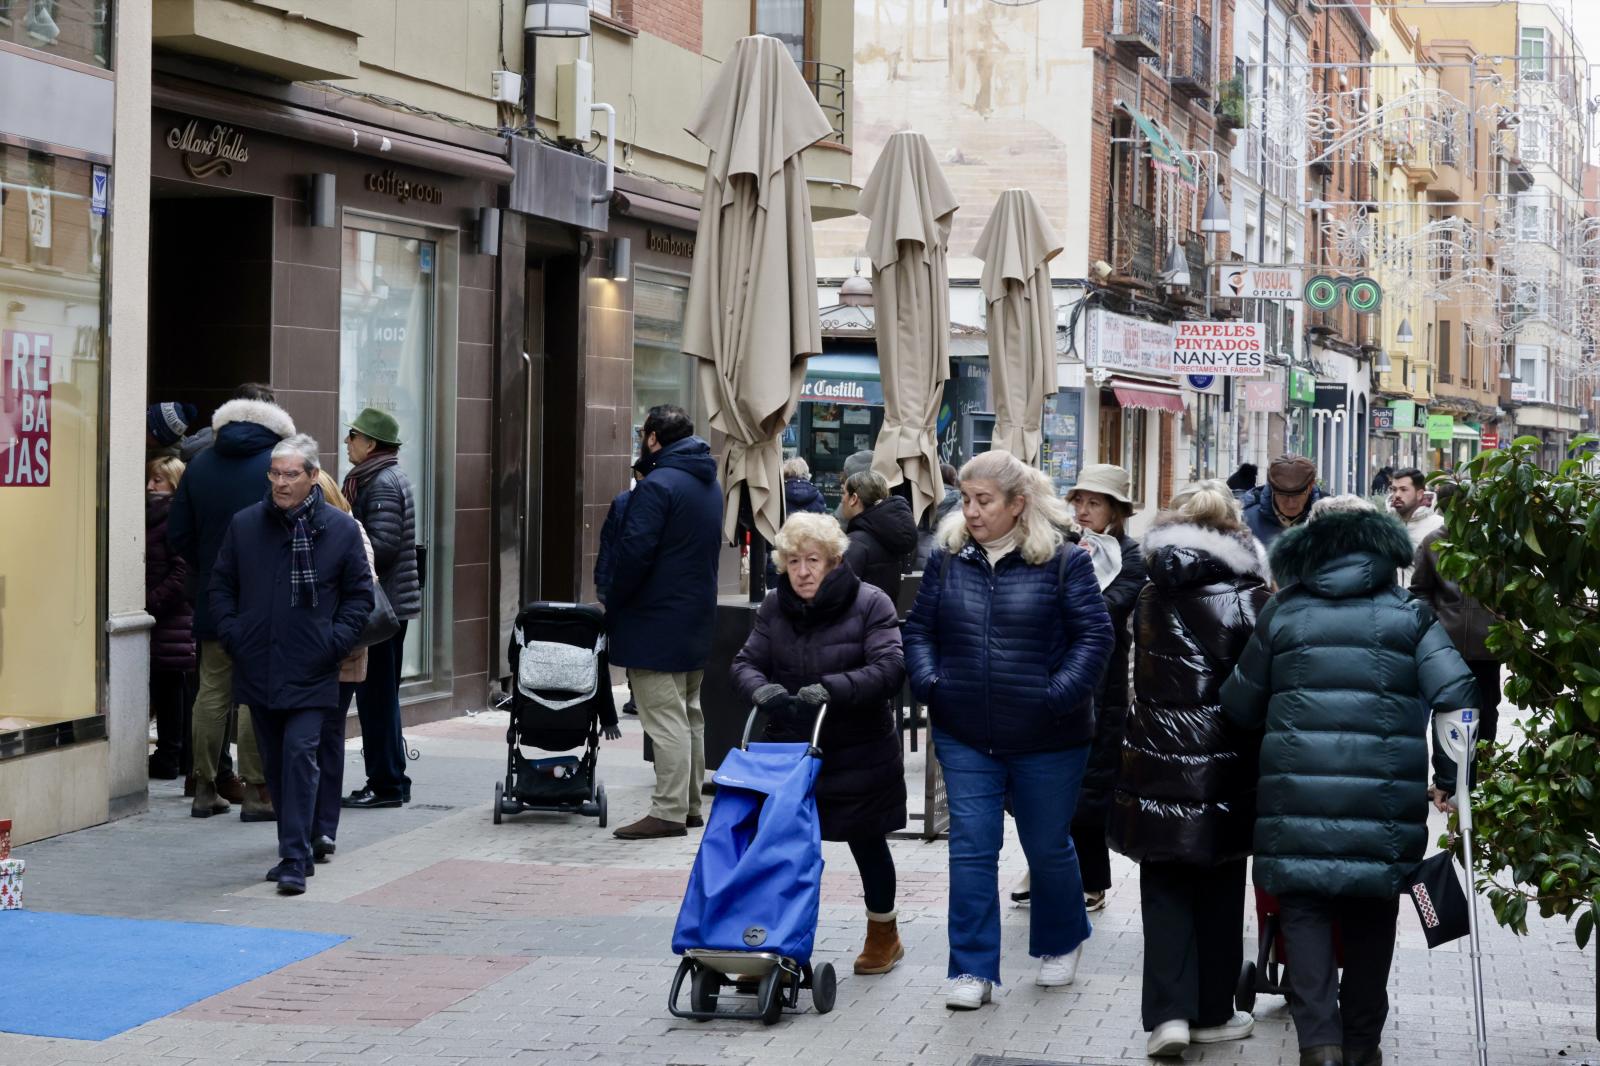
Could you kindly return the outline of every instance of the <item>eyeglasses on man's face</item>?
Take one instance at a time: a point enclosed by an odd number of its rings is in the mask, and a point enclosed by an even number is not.
[[[271,483],[280,484],[292,484],[309,475],[303,469],[289,470],[281,470],[273,468],[267,472],[267,478]]]

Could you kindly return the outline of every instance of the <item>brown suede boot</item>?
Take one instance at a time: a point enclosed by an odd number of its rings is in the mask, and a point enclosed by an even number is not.
[[[277,816],[273,807],[269,791],[265,784],[246,786],[240,817],[241,822],[276,821]]]
[[[191,809],[191,817],[206,818],[227,812],[230,808],[229,802],[219,796],[214,782],[197,781],[193,803]]]
[[[863,952],[855,959],[854,972],[861,975],[887,974],[906,953],[897,931],[897,912],[893,911],[883,914],[868,911],[868,928]]]
[[[217,793],[225,799],[233,803],[243,803],[245,796],[246,785],[244,781],[234,773],[220,774],[215,783]]]

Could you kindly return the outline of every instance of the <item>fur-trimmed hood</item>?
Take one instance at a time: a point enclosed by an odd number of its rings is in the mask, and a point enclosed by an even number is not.
[[[296,430],[292,419],[284,409],[275,404],[254,400],[241,399],[227,402],[217,409],[213,416],[212,429],[218,432],[231,423],[252,423],[273,431],[280,439],[295,435]]]
[[[1392,515],[1374,510],[1326,512],[1284,533],[1271,545],[1270,558],[1273,572],[1282,586],[1299,583],[1312,593],[1323,598],[1344,598],[1366,595],[1396,583],[1396,570],[1412,565],[1413,546],[1404,526]]]
[[[1226,533],[1169,516],[1159,520],[1146,534],[1141,546],[1146,571],[1153,584],[1170,587],[1183,587],[1254,576],[1270,583],[1271,575],[1265,550],[1248,530]]]

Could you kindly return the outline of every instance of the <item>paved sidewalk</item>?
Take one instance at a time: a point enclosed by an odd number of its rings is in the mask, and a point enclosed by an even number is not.
[[[416,728],[407,735],[423,756],[412,767],[416,803],[404,810],[346,812],[335,862],[320,867],[305,897],[282,899],[261,878],[275,856],[273,826],[189,818],[177,783],[155,783],[147,814],[19,849],[28,862],[27,904],[36,909],[337,932],[352,938],[336,948],[98,1044],[0,1034],[0,1063],[10,1066],[68,1063],[443,1063],[765,1064],[969,1064],[978,1056],[1005,1055],[1017,1062],[1098,1063],[1146,1061],[1139,1017],[1141,943],[1135,869],[1118,857],[1109,907],[1098,917],[1074,987],[1037,989],[1026,953],[1028,911],[1006,907],[1003,977],[994,1005],[966,1015],[947,1012],[937,994],[945,972],[945,847],[912,840],[894,842],[907,959],[888,976],[861,978],[848,973],[865,929],[858,883],[846,848],[829,844],[817,957],[840,969],[839,1004],[832,1016],[792,1015],[778,1025],[680,1022],[667,1015],[665,1001],[675,964],[668,941],[698,837],[624,844],[588,820],[529,814],[491,824],[491,792],[503,770],[505,715],[492,713]],[[1574,949],[1566,924],[1535,922],[1527,939],[1490,927],[1484,936],[1493,1064],[1600,1063],[1594,1032],[1594,957]],[[1403,904],[1385,1054],[1392,1064],[1470,1062],[1471,1006],[1461,945],[1428,952],[1411,908]],[[1293,1029],[1281,1000],[1263,995],[1251,1039],[1190,1051],[1187,1062],[1272,1064],[1296,1062]],[[613,826],[636,818],[647,805],[650,779],[636,719],[626,720],[624,737],[601,754]],[[1014,842],[1002,857],[1002,889],[1022,872]],[[352,744],[347,782],[360,783],[360,757]],[[908,762],[920,797],[921,755]]]

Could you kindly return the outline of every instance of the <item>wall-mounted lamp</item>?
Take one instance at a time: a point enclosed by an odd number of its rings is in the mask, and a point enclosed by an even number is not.
[[[337,226],[337,209],[336,176],[332,173],[317,173],[309,176],[307,202],[309,225],[315,227],[330,228]]]
[[[1510,363],[1502,358],[1500,366],[1499,375],[1500,380],[1509,381],[1513,379],[1513,373]]]
[[[1379,373],[1389,373],[1392,369],[1392,361],[1387,351],[1383,349],[1378,350],[1374,366]]]
[[[618,237],[611,241],[610,256],[606,265],[610,276],[613,281],[622,282],[628,281],[631,276],[631,239],[626,237]]]
[[[1231,231],[1231,219],[1219,189],[1213,186],[1206,203],[1200,226],[1201,233],[1223,233]]]
[[[1168,254],[1163,272],[1163,279],[1166,283],[1175,288],[1187,288],[1192,283],[1186,257],[1181,246],[1175,240]]]
[[[1395,338],[1396,342],[1400,344],[1411,344],[1415,339],[1413,331],[1408,318],[1403,318],[1396,333]]]
[[[478,208],[476,227],[477,246],[480,254],[497,257],[499,250],[501,214],[499,208],[486,206]]]
[[[590,35],[590,14],[588,0],[530,0],[526,7],[524,26],[525,31],[541,37],[582,37]]]

